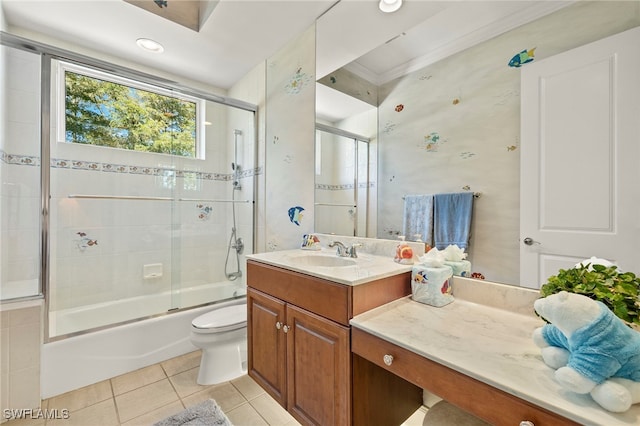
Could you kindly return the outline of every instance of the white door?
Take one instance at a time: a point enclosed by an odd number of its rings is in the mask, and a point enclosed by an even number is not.
[[[608,259],[618,264],[620,269],[640,274],[640,27],[522,67],[521,84],[521,164],[520,285],[537,289],[552,275],[592,256]]]

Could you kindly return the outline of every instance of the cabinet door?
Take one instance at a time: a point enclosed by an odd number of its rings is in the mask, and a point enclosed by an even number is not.
[[[276,400],[282,405],[286,407],[286,336],[282,329],[285,323],[285,305],[282,301],[252,289],[248,288],[247,294],[248,330],[248,374],[257,382]]]
[[[288,411],[304,424],[331,425],[347,425],[351,423],[350,377],[351,371],[349,339],[350,329],[292,305],[287,305],[286,313],[287,323],[287,403]]]

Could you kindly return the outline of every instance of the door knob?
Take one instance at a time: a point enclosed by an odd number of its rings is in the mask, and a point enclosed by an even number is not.
[[[278,321],[275,325],[276,329],[280,330],[282,326],[282,323]]]
[[[286,325],[284,325],[283,328],[284,333],[287,333],[290,329],[290,327]]]
[[[529,237],[525,237],[523,241],[524,244],[530,246],[534,244],[541,244],[540,242],[536,241]]]

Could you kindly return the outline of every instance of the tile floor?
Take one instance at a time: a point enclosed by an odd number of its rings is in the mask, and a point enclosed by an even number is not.
[[[15,420],[2,424],[9,426],[48,426],[52,425],[71,426],[116,426],[151,425],[155,422],[207,399],[213,398],[235,426],[265,425],[282,426],[299,425],[297,421],[248,376],[243,376],[232,381],[210,386],[203,386],[196,384],[196,380],[200,358],[200,352],[196,351],[157,364],[42,401],[42,409],[55,410],[69,409],[69,418],[56,420]],[[403,426],[421,426],[426,411],[423,406]]]

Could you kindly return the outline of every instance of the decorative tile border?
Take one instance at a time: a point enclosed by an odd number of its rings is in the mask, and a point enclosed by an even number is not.
[[[316,184],[314,188],[321,190],[337,191],[338,190],[350,190],[354,189],[354,183],[348,184],[340,184],[336,185],[328,184]],[[366,183],[359,183],[357,188],[371,188],[375,187],[375,182],[370,182]]]
[[[40,161],[39,157],[35,156],[30,156],[9,154],[0,149],[0,159],[4,162],[8,164],[21,165],[36,166],[40,166]]]
[[[178,170],[169,168],[155,167],[108,163],[91,162],[76,160],[52,158],[50,164],[52,168],[84,170],[90,171],[114,173],[133,174],[153,176],[168,176],[182,178],[186,177],[194,179],[221,181],[230,181],[237,178],[241,179],[255,176],[264,173],[261,166],[251,169],[241,171],[237,176],[233,173],[226,174],[188,170]],[[29,156],[9,154],[0,149],[0,161],[9,164],[17,165],[40,166],[40,159],[38,156]]]

